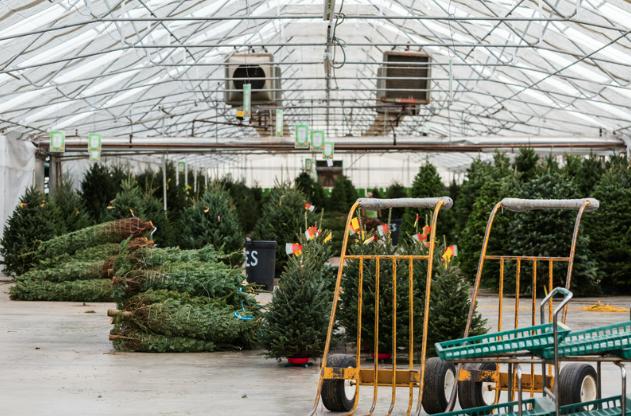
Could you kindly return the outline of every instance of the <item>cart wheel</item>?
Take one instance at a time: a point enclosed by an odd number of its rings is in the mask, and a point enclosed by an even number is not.
[[[425,379],[422,403],[424,409],[428,414],[443,413],[447,408],[452,390],[455,386],[456,380],[456,373],[455,366],[451,363],[444,361],[437,357],[432,357],[427,360],[425,370]]]
[[[590,365],[582,363],[569,363],[562,367],[559,376],[558,384],[559,392],[559,401],[560,405],[564,405],[589,401],[597,399],[597,374],[594,368]]]
[[[332,412],[346,412],[352,409],[355,398],[356,388],[350,384],[350,380],[338,379],[328,379],[323,381],[321,392],[322,402],[327,409]],[[351,368],[356,366],[355,356],[350,355],[336,354],[328,357],[327,364],[330,367],[345,368]]]
[[[458,390],[459,402],[462,409],[484,406],[488,406],[494,404],[495,400],[495,395],[496,383],[492,382],[472,381],[458,381]],[[497,371],[497,364],[490,362],[485,362],[481,363],[472,363],[463,365],[465,370],[492,371]]]

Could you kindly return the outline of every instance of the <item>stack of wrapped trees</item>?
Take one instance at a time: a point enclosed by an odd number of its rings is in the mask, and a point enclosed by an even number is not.
[[[229,257],[217,252],[210,245],[200,249],[184,250],[177,248],[143,248],[118,257],[113,280],[113,292],[119,309],[107,311],[112,318],[114,327],[109,335],[117,351],[156,352],[207,352],[219,350],[249,348],[253,343],[257,325],[257,305],[253,295],[249,293],[240,270],[230,265]]]
[[[26,272],[16,278],[16,284],[11,289],[10,295],[13,300],[99,302],[112,301],[112,289],[111,272],[115,261],[123,245],[129,249],[153,245],[152,241],[142,236],[154,228],[152,223],[143,221],[137,218],[126,218],[96,225],[59,236],[41,243],[32,256],[32,267]]]

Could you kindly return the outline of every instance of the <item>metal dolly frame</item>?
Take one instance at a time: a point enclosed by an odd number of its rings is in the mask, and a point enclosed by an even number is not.
[[[396,390],[400,387],[408,388],[408,402],[406,414],[411,415],[415,395],[413,390],[418,389],[418,400],[415,410],[416,415],[421,413],[427,354],[427,346],[430,300],[437,224],[440,210],[452,208],[453,202],[448,196],[436,198],[409,198],[389,199],[359,198],[350,209],[347,217],[333,299],[317,389],[311,415],[316,415],[322,395],[323,384],[327,381],[336,380],[349,380],[355,384],[355,393],[351,409],[346,409],[346,414],[353,415],[359,406],[360,386],[369,385],[373,387],[373,399],[368,415],[374,414],[378,398],[378,386],[391,386],[391,397],[388,415],[393,412],[396,400]],[[432,209],[432,213],[428,255],[349,255],[347,251],[352,219],[359,208],[374,210],[398,208]],[[375,316],[374,365],[370,368],[361,368],[361,348],[363,284],[363,260],[374,260],[376,267],[375,281],[378,289],[380,261],[391,261],[393,265],[393,319],[392,336],[393,340],[392,357],[392,368],[379,368],[378,350],[379,290],[375,292]],[[341,293],[341,285],[346,260],[359,260],[358,319],[356,341],[356,349],[354,365],[339,367],[329,366],[328,360],[335,322],[335,317]],[[409,280],[409,329],[408,364],[405,369],[397,369],[396,324],[396,260],[406,260],[410,263],[408,268]],[[415,368],[414,358],[413,309],[413,260],[427,261],[427,270],[425,284],[423,327],[419,367]]]

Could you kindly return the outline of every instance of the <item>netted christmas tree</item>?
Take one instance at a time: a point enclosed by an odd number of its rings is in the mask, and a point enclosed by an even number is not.
[[[10,276],[16,276],[29,270],[36,261],[33,254],[43,240],[47,240],[55,236],[59,230],[57,222],[59,215],[55,208],[50,204],[43,193],[34,188],[29,188],[21,198],[17,206],[4,226],[4,229],[0,243],[0,253],[3,258],[2,263],[6,274]]]
[[[316,222],[316,215],[306,210],[304,206],[306,198],[302,193],[294,188],[287,185],[279,185],[272,189],[264,206],[261,216],[255,228],[254,237],[261,240],[270,240],[277,241],[278,247],[276,253],[276,272],[278,276],[281,273],[287,260],[287,255],[284,249],[286,244],[297,242],[307,226]]]
[[[230,195],[217,184],[208,188],[203,196],[182,214],[180,225],[180,247],[185,248],[200,248],[208,244],[212,244],[219,249],[228,252],[241,250],[244,243],[244,236],[239,221],[236,209]]]
[[[52,194],[51,203],[57,210],[59,217],[57,221],[60,233],[66,233],[90,226],[92,222],[81,197],[73,188],[73,184],[69,178],[65,177],[62,181],[56,188]]]
[[[600,201],[600,207],[596,212],[585,213],[585,223],[584,232],[589,235],[590,243],[590,249],[598,266],[598,274],[603,290],[608,293],[618,295],[631,293],[631,214],[631,172],[628,166],[621,166],[608,169],[597,184],[592,195]]]
[[[292,257],[288,262],[282,274],[278,288],[274,292],[273,298],[265,314],[259,337],[261,344],[266,348],[268,356],[276,358],[287,357],[319,357],[323,350],[326,335],[335,279],[335,269],[326,264],[331,252],[328,244],[323,242],[325,231],[317,239],[303,242],[301,255]]]
[[[30,301],[65,301],[88,302],[112,302],[112,280],[99,278],[100,279],[74,280],[64,281],[62,282],[23,280],[18,279],[10,291],[11,299]]]

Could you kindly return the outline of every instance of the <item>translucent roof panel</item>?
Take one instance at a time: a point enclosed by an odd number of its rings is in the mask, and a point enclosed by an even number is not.
[[[301,121],[339,138],[364,135],[380,117],[376,111],[377,74],[386,50],[423,50],[432,56],[431,104],[420,107],[418,114],[404,117],[384,133],[415,137],[486,136],[499,137],[540,136],[610,137],[629,136],[631,129],[631,3],[623,0],[526,0],[517,2],[506,0],[355,0],[335,1],[335,17],[330,21],[323,20],[323,0],[105,0],[101,1],[67,0],[52,2],[33,0],[6,0],[0,3],[0,128],[34,141],[46,137],[46,131],[59,128],[83,135],[95,130],[107,137],[181,137],[198,136],[224,138],[257,137],[257,129],[237,123],[235,109],[224,103],[225,61],[233,52],[270,52],[281,69],[282,99],[272,106],[254,108],[261,113],[283,107],[288,127]],[[327,48],[334,61],[330,72],[324,64]]]

